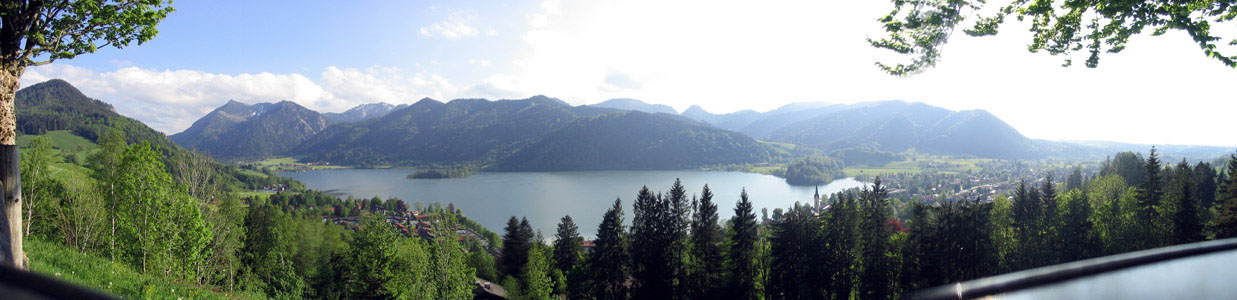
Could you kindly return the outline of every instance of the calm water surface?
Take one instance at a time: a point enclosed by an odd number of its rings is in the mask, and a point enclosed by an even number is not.
[[[795,202],[810,203],[815,189],[810,186],[791,186],[775,176],[738,172],[680,170],[672,171],[585,171],[563,172],[482,172],[463,179],[406,179],[409,169],[334,169],[280,174],[304,182],[308,187],[341,196],[398,198],[410,203],[452,203],[466,215],[500,234],[510,216],[527,217],[535,229],[541,230],[545,238],[551,238],[560,219],[569,214],[579,227],[581,234],[589,238],[594,236],[602,216],[616,198],[622,198],[627,225],[631,220],[631,204],[640,188],[646,185],[655,192],[667,190],[676,178],[680,178],[690,194],[699,194],[705,183],[709,185],[719,206],[719,214],[722,219],[730,218],[741,191],[745,187],[758,215],[761,208],[768,208],[771,214],[774,208],[792,206]],[[862,182],[848,178],[834,181],[820,188],[821,195],[862,186]]]

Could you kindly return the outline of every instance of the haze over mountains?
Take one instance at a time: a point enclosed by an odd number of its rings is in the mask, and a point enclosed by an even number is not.
[[[673,108],[632,99],[616,99],[592,105],[573,106],[551,97],[538,96],[519,100],[456,99],[445,103],[427,97],[412,105],[366,104],[342,113],[319,113],[290,101],[252,104],[231,101],[202,117],[189,128],[170,137],[176,144],[229,161],[251,161],[280,156],[296,156],[306,161],[363,166],[439,166],[463,164],[495,170],[560,170],[677,169],[719,165],[776,163],[806,153],[826,154],[839,149],[873,149],[894,153],[906,151],[985,158],[1026,159],[1049,157],[1072,158],[1099,158],[1120,151],[1146,151],[1149,145],[1097,142],[1063,142],[1029,139],[995,116],[983,110],[953,111],[921,103],[886,101],[849,104],[797,103],[766,112],[746,111],[715,115],[695,106],[677,114]],[[127,125],[130,139],[143,136],[160,142],[169,140],[139,122],[117,115],[106,103],[86,97],[65,81],[53,80],[23,89],[18,95],[19,130],[26,134],[38,134],[22,128],[68,129],[93,141],[102,123]],[[1232,152],[1224,147],[1168,145],[1157,148],[1166,155],[1208,158]],[[761,141],[800,145],[790,154],[787,147]]]

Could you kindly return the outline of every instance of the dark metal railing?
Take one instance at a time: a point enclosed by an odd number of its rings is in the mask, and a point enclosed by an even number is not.
[[[940,300],[949,299],[969,299],[1013,292],[1030,288],[1039,287],[1061,282],[1164,261],[1217,252],[1237,249],[1237,237],[1223,240],[1217,240],[1159,248],[1090,259],[978,279],[922,290],[911,295],[910,299]]]
[[[0,268],[0,298],[7,299],[78,299],[91,300],[95,299],[104,300],[119,299],[109,295],[37,273],[19,270],[3,264]]]

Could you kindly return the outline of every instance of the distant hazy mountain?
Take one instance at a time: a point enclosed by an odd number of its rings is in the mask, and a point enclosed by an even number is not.
[[[446,103],[425,99],[381,117],[352,124],[337,124],[305,142],[291,153],[313,160],[328,161],[340,164],[376,165],[405,164],[450,164],[467,163],[482,165],[498,162],[496,168],[504,170],[563,170],[655,168],[644,164],[617,164],[612,161],[630,160],[637,153],[625,153],[621,150],[636,147],[656,149],[670,153],[693,153],[694,157],[675,161],[674,167],[687,167],[740,161],[748,163],[763,162],[767,157],[767,148],[737,133],[723,131],[673,115],[632,113],[616,109],[588,106],[571,106],[560,100],[537,95],[529,99],[492,101],[481,99],[459,99]],[[680,142],[662,141],[656,137],[681,137],[692,132],[725,146],[719,148],[690,139]],[[614,160],[590,160],[573,151],[587,151],[591,157],[608,157]],[[747,141],[733,142],[731,136],[736,136]],[[552,154],[577,155],[557,158]],[[664,132],[647,132],[651,128]],[[551,149],[550,144],[564,149]],[[653,123],[663,127],[649,127]],[[511,158],[513,154],[522,159]]]
[[[651,104],[635,99],[620,98],[608,100],[600,103],[589,105],[596,107],[611,108],[624,110],[639,111],[649,113],[664,113],[677,115],[678,113],[675,109],[669,106],[660,104]]]
[[[320,114],[290,101],[283,101],[276,103],[261,103],[250,105],[232,100],[195,122],[186,130],[171,136],[172,140],[184,147],[203,151],[221,160],[260,159],[283,154],[320,132],[327,127],[328,121]]]
[[[720,129],[684,118],[661,114],[652,114],[636,111],[609,114],[593,118],[584,118],[551,133],[546,137],[495,164],[496,170],[602,170],[625,169],[678,169],[717,164],[737,164],[768,161],[771,155],[769,148],[752,138],[739,133]]]
[[[914,148],[919,152],[998,158],[1028,158],[1040,156],[1035,142],[1027,138],[998,118],[983,110],[974,110],[955,112],[921,103],[909,103],[901,101],[883,101],[858,104],[788,124],[770,133],[769,138],[774,141],[793,143],[823,149],[837,149],[872,144],[884,151],[899,152]]]
[[[332,123],[352,123],[383,116],[393,111],[407,106],[407,104],[394,105],[383,102],[362,104],[341,113],[323,113],[322,116]]]
[[[697,105],[693,105],[683,112],[681,115],[695,120],[704,122],[718,127],[724,129],[737,131],[764,116],[763,114],[752,110],[745,110],[724,114],[714,114],[706,111],[701,107]]]

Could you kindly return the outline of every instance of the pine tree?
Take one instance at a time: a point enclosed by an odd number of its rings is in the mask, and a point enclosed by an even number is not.
[[[1043,266],[1044,258],[1042,245],[1046,244],[1043,235],[1043,207],[1038,190],[1032,187],[1028,190],[1026,180],[1021,180],[1016,190],[1013,206],[1014,232],[1018,245],[1014,260],[1014,270],[1020,270]]]
[[[1230,238],[1237,237],[1237,155],[1230,155],[1230,159],[1228,162],[1226,180],[1222,187],[1221,196],[1217,204],[1217,212],[1216,223],[1214,231],[1217,239]]]
[[[1168,186],[1169,190],[1165,192],[1173,208],[1172,236],[1174,244],[1182,244],[1195,242],[1203,240],[1203,225],[1201,221],[1198,204],[1198,198],[1195,192],[1196,188],[1193,170],[1184,158],[1174,169]]]
[[[758,236],[756,218],[745,189],[741,193],[740,200],[734,209],[735,213],[731,220],[730,245],[727,255],[730,269],[728,281],[728,298],[735,299],[757,299],[759,292],[756,284],[757,268],[755,264]]]
[[[766,287],[770,299],[810,299],[826,292],[824,286],[827,282],[824,267],[824,257],[819,252],[824,245],[818,231],[820,223],[808,207],[801,206],[797,204],[772,223],[770,240],[770,285]]]
[[[888,260],[889,241],[892,231],[888,223],[890,217],[889,206],[887,199],[887,191],[878,176],[873,182],[870,188],[864,188],[861,193],[861,198],[863,209],[863,251],[863,268],[860,275],[861,288],[862,292],[860,296],[864,299],[886,299],[892,297],[890,275],[893,269]]]
[[[1196,187],[1194,193],[1199,199],[1198,203],[1201,210],[1205,210],[1214,206],[1216,198],[1217,186],[1217,175],[1214,169],[1210,163],[1198,162],[1193,169],[1194,182]]]
[[[1140,216],[1147,220],[1151,220],[1155,219],[1155,206],[1159,204],[1161,193],[1160,173],[1161,167],[1155,148],[1153,146],[1143,168],[1143,180],[1140,186],[1139,200],[1140,208]]]
[[[686,292],[682,284],[686,279],[686,267],[684,260],[686,254],[690,224],[691,203],[687,197],[685,188],[681,183],[680,179],[676,178],[664,199],[670,205],[670,213],[663,222],[667,223],[668,230],[667,237],[668,237],[667,260],[669,264],[671,279],[672,296],[676,299],[686,298]]]
[[[824,242],[819,255],[824,261],[821,269],[827,273],[819,275],[827,279],[825,286],[826,295],[830,295],[835,299],[850,299],[851,292],[856,289],[858,270],[860,263],[860,235],[861,211],[853,193],[840,193],[832,197],[833,201],[829,209],[824,211],[824,223],[822,229]]]
[[[632,296],[639,299],[667,299],[673,297],[674,272],[672,260],[675,252],[673,248],[674,240],[674,217],[671,203],[668,198],[652,192],[647,187],[643,187],[639,192],[633,206],[634,214],[631,230],[631,251],[633,267],[632,274],[633,279]]]
[[[705,184],[697,203],[693,204],[695,208],[691,224],[691,261],[687,291],[689,299],[721,299],[723,295],[721,289],[723,279],[722,274],[725,269],[721,246],[722,236],[722,230],[719,224],[718,207],[712,200],[713,195],[709,187]]]
[[[578,232],[578,228],[574,223],[570,216],[564,216],[558,225],[555,237],[554,248],[554,265],[564,274],[571,272],[579,259],[581,238]]]
[[[623,212],[620,198],[616,199],[612,207],[606,211],[599,226],[594,249],[590,256],[588,265],[591,269],[592,294],[599,300],[622,300],[627,299],[627,290],[625,284],[629,274],[627,263],[629,258],[623,224]]]
[[[1157,209],[1161,207],[1162,191],[1162,165],[1153,146],[1143,168],[1143,180],[1139,187],[1137,216],[1141,219],[1141,233],[1142,237],[1138,242],[1138,249],[1147,249],[1162,246],[1168,241],[1165,235],[1170,234],[1171,224],[1168,224]]]
[[[1066,238],[1061,236],[1062,232],[1059,227],[1061,221],[1058,217],[1058,213],[1059,205],[1053,177],[1051,172],[1046,174],[1043,182],[1040,187],[1039,195],[1042,207],[1040,211],[1042,212],[1039,231],[1043,233],[1043,240],[1052,245],[1060,245],[1064,242]],[[1039,266],[1053,265],[1061,262],[1060,247],[1040,247],[1050,249],[1042,249],[1041,260]]]
[[[1083,189],[1083,177],[1081,173],[1081,168],[1076,166],[1067,178],[1065,191],[1067,192],[1076,189]]]
[[[527,258],[531,243],[519,221],[515,216],[512,216],[507,223],[503,237],[503,247],[500,253],[500,277],[512,276],[513,277],[518,276],[523,273],[523,266],[527,264]],[[527,223],[525,218],[525,225]]]

